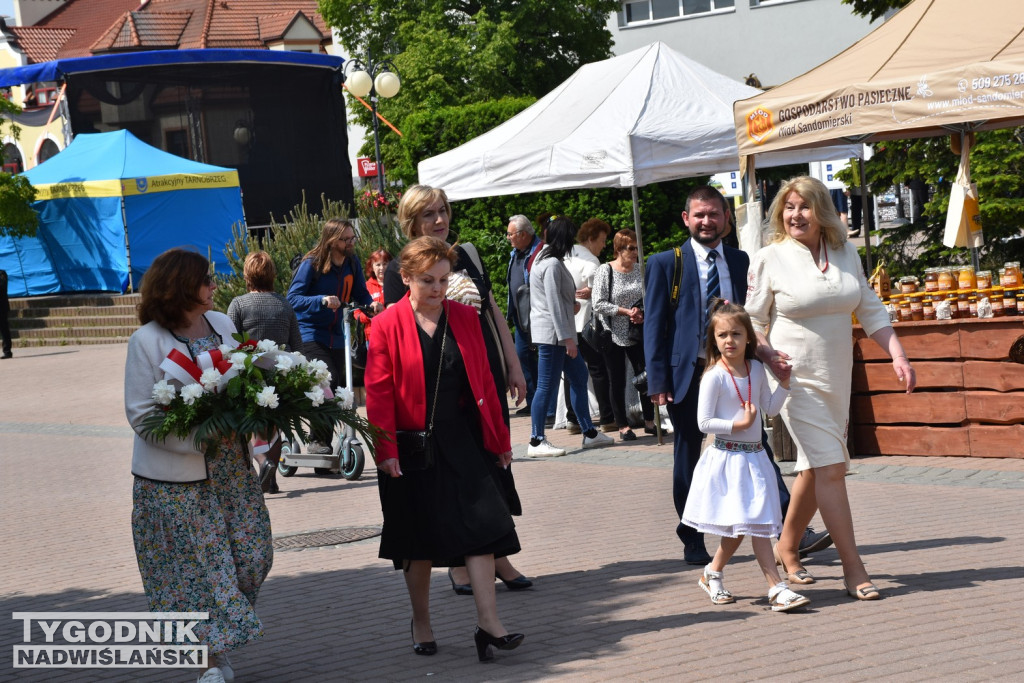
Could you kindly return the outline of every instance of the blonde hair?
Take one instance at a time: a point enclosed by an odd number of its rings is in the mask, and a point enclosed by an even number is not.
[[[397,210],[397,216],[400,228],[407,239],[414,239],[420,236],[413,233],[417,219],[422,211],[428,206],[438,201],[442,201],[450,220],[451,216],[451,207],[444,189],[418,184],[409,187],[401,197]]]
[[[785,204],[790,193],[795,192],[810,205],[814,219],[818,224],[829,247],[839,249],[847,240],[847,234],[836,211],[828,189],[820,180],[807,176],[799,176],[786,181],[775,196],[769,211],[769,220],[774,232],[772,242],[781,242],[789,237],[783,219]]]

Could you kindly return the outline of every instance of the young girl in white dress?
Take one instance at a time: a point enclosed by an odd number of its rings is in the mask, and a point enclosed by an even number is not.
[[[716,606],[735,602],[735,597],[722,585],[724,568],[743,540],[744,535],[749,535],[757,560],[769,586],[768,598],[772,611],[787,611],[809,604],[809,599],[790,590],[777,571],[770,538],[778,535],[782,527],[782,515],[775,475],[761,441],[761,410],[770,416],[778,413],[789,394],[789,376],[779,377],[780,385],[773,393],[769,387],[764,367],[755,357],[756,339],[749,316],[742,307],[724,300],[714,300],[709,318],[706,353],[706,370],[701,380],[698,404],[698,425],[702,432],[715,435],[714,443],[705,450],[698,462],[682,519],[683,523],[701,532],[721,536],[720,546],[698,582]]]

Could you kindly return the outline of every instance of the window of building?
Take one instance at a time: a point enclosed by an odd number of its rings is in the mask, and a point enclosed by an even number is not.
[[[24,164],[20,151],[16,145],[9,143],[3,145],[2,155],[3,153],[3,171],[7,173],[14,174],[23,172],[24,168]]]
[[[801,0],[749,0],[750,7],[755,7],[788,3],[800,1]]]
[[[41,145],[37,157],[37,164],[44,162],[55,156],[60,150],[56,143],[50,139],[45,139]]]
[[[619,13],[619,26],[624,26],[657,21],[674,19],[735,8],[735,0],[635,0],[624,2]],[[758,0],[751,0],[752,4]]]

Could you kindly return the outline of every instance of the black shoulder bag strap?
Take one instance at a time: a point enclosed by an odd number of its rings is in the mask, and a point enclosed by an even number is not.
[[[681,256],[681,250],[678,246],[674,248],[674,257],[675,263],[673,273],[672,287],[670,300],[672,308],[676,309],[678,305],[680,294],[683,271],[683,262]]]

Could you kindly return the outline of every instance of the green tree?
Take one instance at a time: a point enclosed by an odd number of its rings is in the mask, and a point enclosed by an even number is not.
[[[35,236],[38,225],[38,215],[30,205],[36,198],[36,191],[25,177],[0,172],[0,236],[23,237]],[[20,107],[4,97],[0,97],[0,125],[12,115],[21,111]],[[10,132],[15,139],[19,138],[20,128],[11,121]]]
[[[889,10],[901,8],[909,4],[912,0],[842,0],[843,3],[853,6],[853,13],[862,16],[868,17],[873,21],[881,17]]]
[[[391,58],[402,79],[402,90],[396,97],[378,102],[380,113],[404,132],[411,114],[507,97],[542,97],[582,65],[611,56],[612,38],[606,27],[607,16],[619,7],[617,0],[578,0],[574,2],[547,2],[543,0],[470,0],[319,0],[323,18],[335,29],[349,57]],[[401,139],[384,126],[381,133],[382,157],[389,176],[415,182],[415,164],[411,162]],[[349,110],[363,126],[371,127],[370,113],[351,97]],[[369,140],[363,150],[369,154],[373,143]]]

